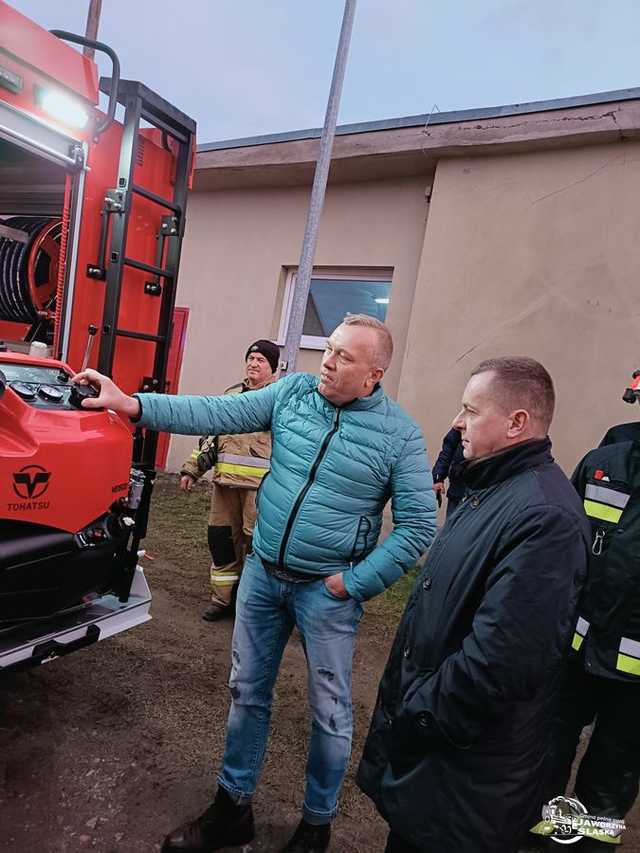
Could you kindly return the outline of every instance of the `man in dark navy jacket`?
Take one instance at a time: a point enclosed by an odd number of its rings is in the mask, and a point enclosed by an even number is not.
[[[455,510],[464,494],[464,484],[461,467],[464,460],[463,446],[459,429],[451,428],[444,437],[441,449],[432,470],[432,474],[434,482],[433,488],[436,493],[439,505],[442,497],[447,496],[447,517]],[[448,488],[445,492],[444,481],[448,478],[449,482]]]
[[[516,853],[520,839],[538,818],[545,775],[552,712],[576,620],[576,605],[586,570],[590,531],[579,497],[552,457],[548,431],[554,408],[554,387],[547,371],[532,359],[520,357],[488,360],[476,367],[463,394],[462,409],[452,425],[460,431],[465,459],[466,495],[435,541],[401,621],[380,688],[357,779],[390,826],[386,853]]]

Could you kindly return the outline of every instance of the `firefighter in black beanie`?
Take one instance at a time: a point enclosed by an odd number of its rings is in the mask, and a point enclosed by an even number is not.
[[[208,531],[208,539],[212,560],[210,569],[211,603],[203,615],[204,620],[214,621],[233,614],[233,604],[245,557],[249,550],[256,519],[256,493],[263,478],[270,469],[271,443],[270,431],[249,434],[204,436],[180,470],[180,488],[190,492],[195,482],[209,470],[213,468],[213,486]],[[245,355],[246,375],[242,382],[227,389],[225,394],[239,394],[264,387],[276,379],[280,354],[278,346],[268,340],[258,340],[249,347]]]

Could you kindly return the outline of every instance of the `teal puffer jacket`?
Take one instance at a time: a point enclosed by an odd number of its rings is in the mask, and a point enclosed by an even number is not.
[[[435,533],[435,498],[421,429],[379,386],[369,397],[359,398],[344,407],[336,407],[318,392],[318,377],[298,372],[262,389],[233,396],[208,397],[138,394],[142,409],[140,425],[167,432],[193,435],[271,431],[273,443],[270,473],[264,478],[258,497],[258,519],[253,539],[254,550],[264,560],[298,573],[321,577],[342,572],[348,593],[359,602],[378,594],[397,580],[428,547]],[[395,530],[376,548],[381,528],[383,508],[390,498]]]

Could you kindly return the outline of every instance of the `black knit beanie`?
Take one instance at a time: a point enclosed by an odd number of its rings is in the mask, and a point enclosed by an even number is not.
[[[253,343],[248,349],[245,356],[245,361],[248,359],[251,353],[260,353],[266,358],[270,365],[273,373],[277,370],[280,358],[280,350],[278,346],[269,340],[262,340],[262,339]]]

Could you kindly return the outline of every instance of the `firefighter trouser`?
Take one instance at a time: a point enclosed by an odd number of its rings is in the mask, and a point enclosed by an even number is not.
[[[574,789],[575,795],[592,815],[623,818],[631,808],[638,794],[640,773],[640,684],[592,676],[585,672],[580,660],[568,666],[556,714],[551,752],[552,761],[550,782],[547,799],[563,794],[568,783],[582,728],[593,723],[593,730],[585,753],[578,768]],[[611,848],[610,844],[589,842],[606,851]]]
[[[208,539],[212,560],[210,574],[212,606],[222,609],[229,606],[233,602],[234,593],[240,578],[245,557],[251,548],[251,543],[256,517],[256,490],[221,486],[214,483],[208,531]]]

